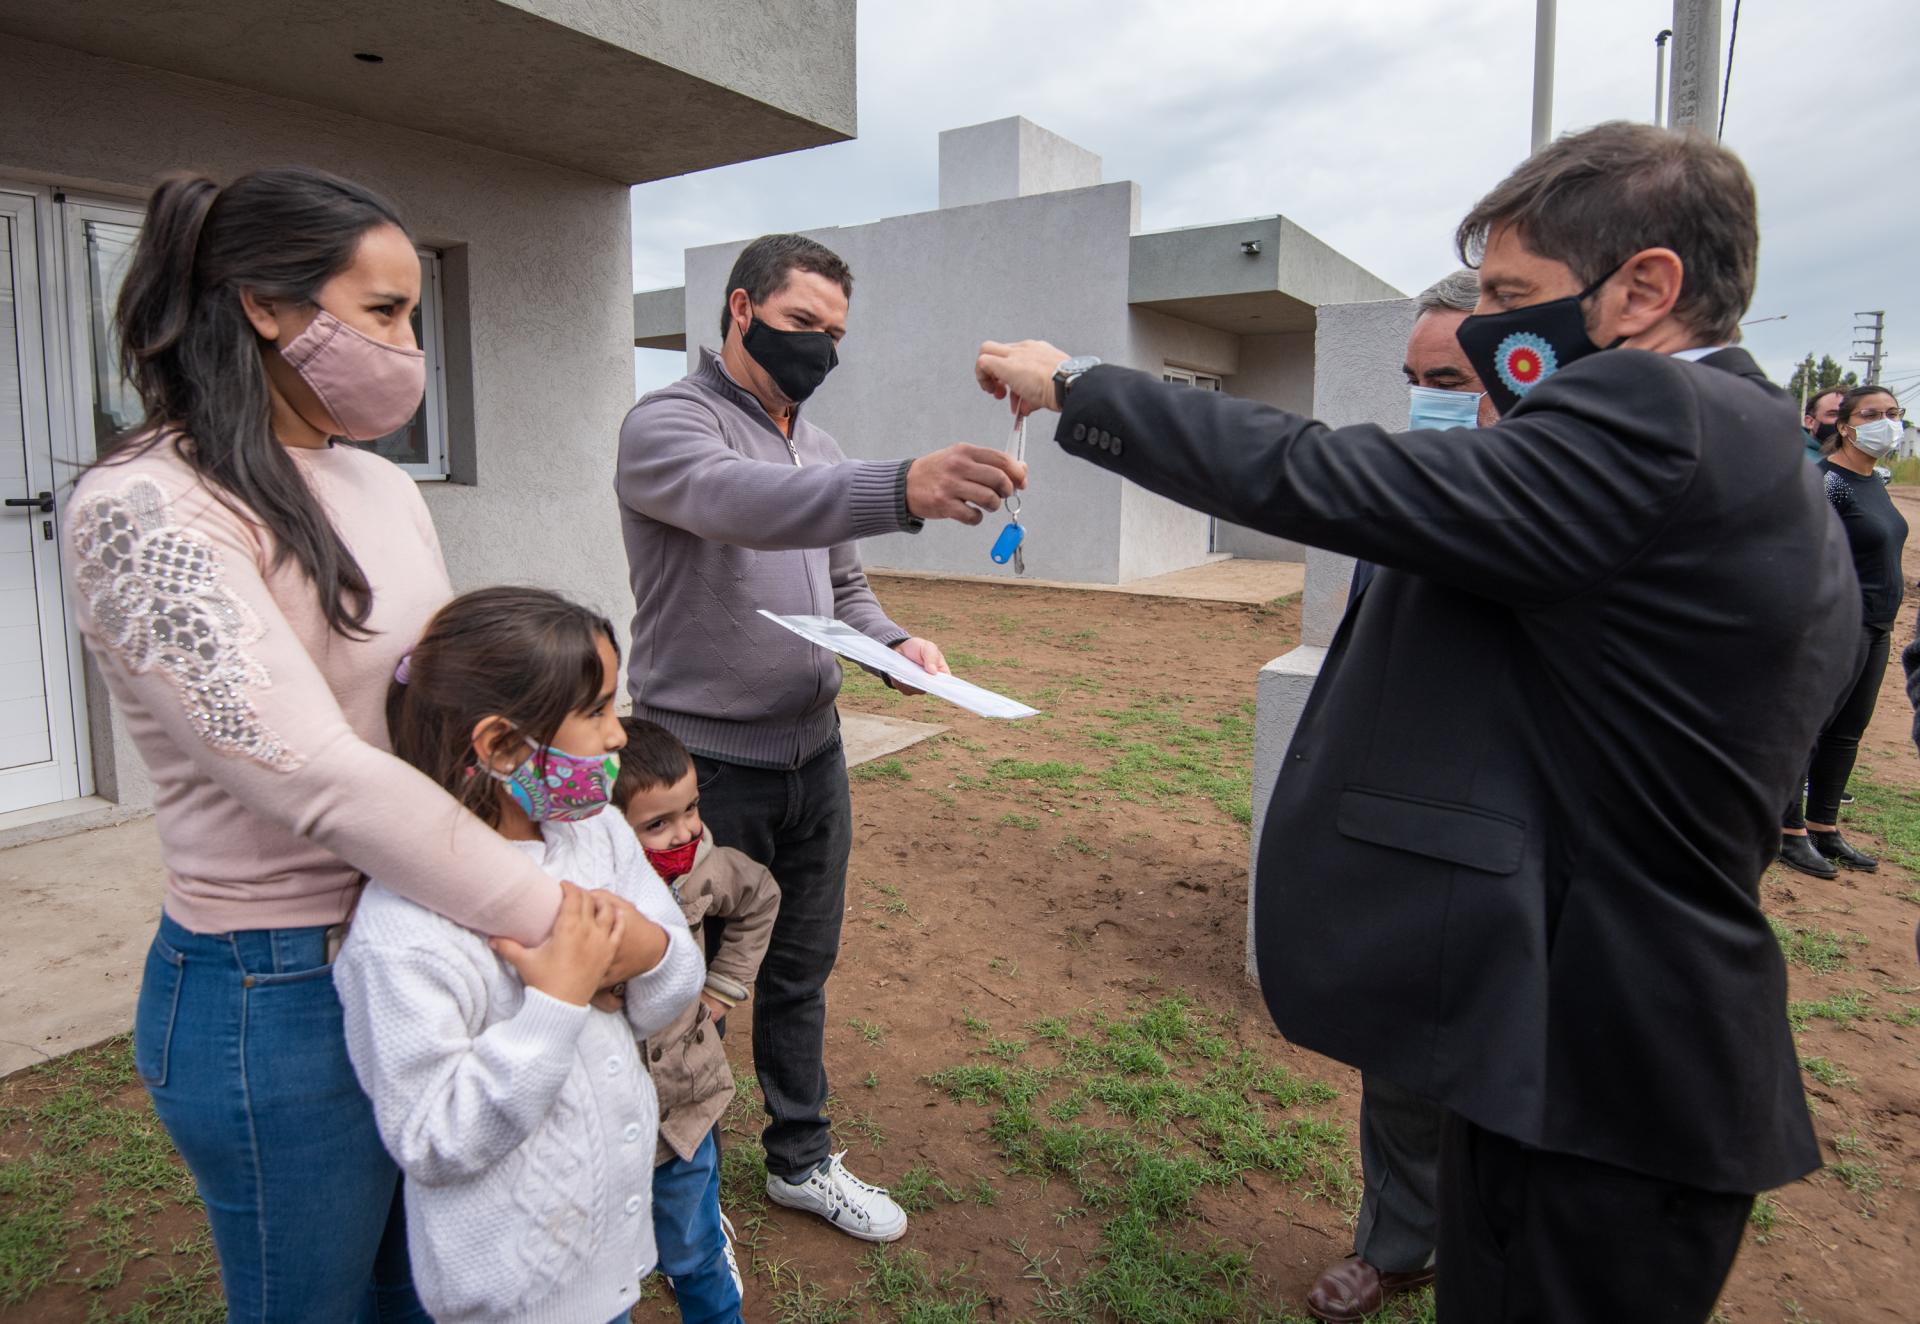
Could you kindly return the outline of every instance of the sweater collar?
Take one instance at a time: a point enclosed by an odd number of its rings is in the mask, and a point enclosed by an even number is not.
[[[782,432],[777,423],[756,396],[732,377],[719,353],[704,344],[700,350],[700,365],[693,376],[727,398],[748,414],[763,419],[770,428],[783,437],[797,437],[800,424],[800,406],[794,408],[791,433]]]

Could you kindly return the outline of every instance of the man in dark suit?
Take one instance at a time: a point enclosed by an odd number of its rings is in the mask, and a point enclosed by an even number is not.
[[[1784,802],[1855,646],[1856,589],[1844,540],[1803,457],[1796,408],[1732,342],[1752,291],[1758,231],[1753,187],[1738,159],[1706,138],[1618,122],[1562,138],[1523,163],[1461,222],[1462,255],[1480,260],[1481,302],[1457,335],[1504,417],[1494,427],[1395,434],[1371,425],[1336,429],[1247,400],[1168,388],[1140,373],[1089,365],[1040,342],[984,345],[975,371],[986,390],[1063,411],[1056,438],[1068,451],[1214,516],[1375,562],[1365,607],[1344,620],[1284,762],[1264,828],[1255,908],[1261,985],[1278,1027],[1293,1040],[1442,1104],[1438,1305],[1444,1322],[1704,1321],[1735,1258],[1753,1195],[1820,1166],[1785,1013],[1785,966],[1757,901]]]

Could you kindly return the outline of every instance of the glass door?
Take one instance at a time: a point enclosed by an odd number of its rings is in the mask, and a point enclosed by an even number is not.
[[[79,796],[81,783],[70,630],[62,593],[53,425],[49,409],[48,339],[44,336],[43,258],[39,193],[0,189],[0,780],[0,813]]]

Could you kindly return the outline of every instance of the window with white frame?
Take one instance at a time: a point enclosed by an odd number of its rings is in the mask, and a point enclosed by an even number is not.
[[[1166,364],[1163,368],[1163,381],[1170,383],[1186,385],[1214,391],[1221,391],[1222,381],[1219,376],[1190,370]]]
[[[135,206],[66,198],[63,203],[69,256],[70,283],[75,300],[74,355],[79,402],[91,405],[91,427],[95,450],[120,432],[138,423],[143,412],[136,393],[121,375],[114,312],[143,217]],[[412,317],[417,342],[425,352],[426,386],[422,404],[407,425],[362,446],[391,460],[419,481],[443,481],[448,477],[441,256],[431,249],[418,249],[421,266],[421,300]]]

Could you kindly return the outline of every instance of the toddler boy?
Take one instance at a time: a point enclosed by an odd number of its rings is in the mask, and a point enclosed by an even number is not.
[[[742,1286],[729,1223],[720,1210],[718,1151],[714,1131],[734,1095],[733,1079],[716,1022],[749,996],[778,911],[780,890],[767,870],[738,851],[715,845],[700,819],[697,777],[691,756],[675,736],[654,723],[630,717],[622,720],[627,736],[611,798],[637,836],[647,858],[674,895],[692,932],[699,936],[707,919],[725,919],[724,938],[710,959],[704,991],[672,1025],[640,1046],[658,1095],[660,1123],[653,1184],[653,1214],[660,1272],[670,1281],[684,1324],[735,1324],[740,1318]]]

